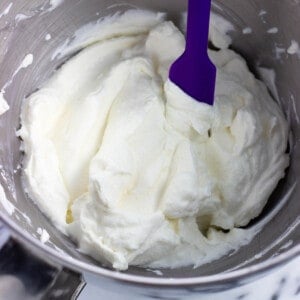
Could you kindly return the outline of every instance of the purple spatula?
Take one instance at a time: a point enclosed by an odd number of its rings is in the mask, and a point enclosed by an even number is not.
[[[211,4],[211,0],[189,0],[188,9],[187,35],[186,40],[186,49],[182,56],[177,59],[173,64],[170,69],[169,77],[171,81],[181,88],[184,92],[200,102],[204,102],[213,106],[214,100],[214,95],[216,75],[216,68],[210,60],[207,53],[208,43],[209,24]]]

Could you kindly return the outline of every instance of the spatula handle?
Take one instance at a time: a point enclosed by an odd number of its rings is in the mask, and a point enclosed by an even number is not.
[[[199,55],[205,55],[207,52],[208,43],[209,25],[211,4],[211,0],[189,0],[188,7],[187,33],[186,50],[194,53],[199,57]]]

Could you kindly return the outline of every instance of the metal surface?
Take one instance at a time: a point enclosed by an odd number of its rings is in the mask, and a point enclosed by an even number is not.
[[[94,273],[95,277],[104,288],[114,288],[128,285],[135,291],[142,293],[146,292],[141,285],[148,285],[147,293],[158,293],[157,285],[164,286],[170,292],[176,288],[188,293],[231,287],[249,280],[255,276],[289,260],[300,253],[299,242],[300,238],[299,221],[300,206],[299,195],[300,152],[299,148],[300,134],[299,122],[300,104],[300,63],[299,56],[287,54],[286,50],[294,39],[300,37],[300,3],[295,0],[274,1],[270,0],[262,0],[242,1],[238,0],[214,1],[213,9],[235,24],[235,30],[231,33],[233,40],[233,47],[245,57],[254,73],[259,67],[275,69],[279,100],[291,125],[291,165],[285,178],[273,194],[264,212],[257,222],[267,214],[274,212],[281,204],[282,207],[249,245],[242,247],[239,251],[196,269],[190,267],[163,271],[163,276],[157,275],[150,270],[138,268],[131,268],[125,272],[117,272],[78,252],[74,243],[55,228],[24,193],[21,183],[18,166],[21,160],[21,155],[19,150],[20,142],[14,133],[19,126],[19,116],[21,101],[32,92],[61,65],[62,60],[51,60],[52,53],[66,38],[71,36],[82,25],[117,11],[135,7],[168,12],[168,17],[179,23],[181,13],[186,9],[184,0],[158,0],[146,1],[139,0],[125,1],[85,0],[65,0],[62,5],[50,12],[44,12],[50,7],[48,2],[35,0],[27,1],[15,0],[8,13],[0,18],[0,89],[13,78],[6,90],[5,96],[11,108],[6,114],[0,117],[0,162],[1,168],[0,179],[8,199],[16,208],[11,216],[7,211],[7,205],[0,204],[0,216],[14,233],[16,238],[23,242],[37,255],[75,270]],[[34,53],[34,63],[26,69],[21,69],[14,77],[13,75],[27,53]],[[41,243],[38,228],[46,229],[51,239],[45,243]],[[2,0],[0,4],[0,11],[5,10],[12,1]],[[271,27],[278,27],[279,31],[275,34],[266,33]],[[253,33],[246,35],[242,33],[245,27],[251,27]],[[49,42],[45,40],[46,34],[51,34],[52,38]],[[20,21],[20,14],[30,17]]]
[[[0,221],[0,299],[11,300],[46,300],[51,299],[55,300],[74,299],[81,291],[85,284],[80,274],[65,269],[60,266],[57,267],[50,264],[44,259],[40,259],[32,255],[31,251],[10,237],[8,230],[7,230]]]

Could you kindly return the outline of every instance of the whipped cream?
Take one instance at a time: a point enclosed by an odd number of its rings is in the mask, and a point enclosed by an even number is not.
[[[25,152],[24,173],[29,194],[57,227],[77,241],[81,251],[101,261],[111,263],[115,269],[125,270],[130,265],[157,267],[177,267],[187,265],[198,266],[217,258],[246,243],[252,238],[245,229],[240,228],[259,215],[276,185],[283,176],[289,160],[286,150],[288,134],[288,127],[282,112],[270,96],[265,85],[250,72],[244,59],[227,47],[229,38],[220,38],[220,30],[213,27],[221,21],[214,22],[211,30],[221,43],[220,51],[209,51],[209,55],[217,68],[217,80],[214,107],[193,100],[168,80],[168,70],[173,61],[183,52],[185,44],[184,36],[171,22],[165,21],[164,15],[148,12],[130,11],[126,14],[114,16],[110,24],[108,19],[95,25],[103,30],[81,36],[80,43],[85,48],[62,66],[44,86],[24,101],[21,116],[22,126],[19,133],[23,140],[22,148]],[[73,46],[66,43],[67,51]]]

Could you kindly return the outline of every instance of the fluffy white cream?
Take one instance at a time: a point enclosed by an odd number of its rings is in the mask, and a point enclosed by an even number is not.
[[[245,225],[260,213],[272,191],[283,176],[288,163],[288,157],[285,153],[288,133],[287,124],[281,111],[269,95],[265,86],[250,73],[244,60],[231,50],[210,51],[209,55],[218,68],[215,103],[213,107],[194,101],[168,80],[168,71],[171,64],[183,51],[185,42],[182,33],[170,22],[164,21],[161,14],[147,13],[144,18],[135,13],[136,19],[131,18],[126,28],[126,16],[114,17],[115,26],[106,26],[108,33],[102,32],[96,40],[84,49],[65,64],[43,87],[24,101],[21,117],[22,127],[19,133],[23,140],[23,149],[25,153],[24,171],[29,193],[43,211],[60,229],[69,234],[79,243],[80,249],[98,259],[112,263],[114,268],[125,269],[130,265],[161,267],[174,267],[192,264],[197,266],[217,258],[249,241],[250,237],[239,227]]]

